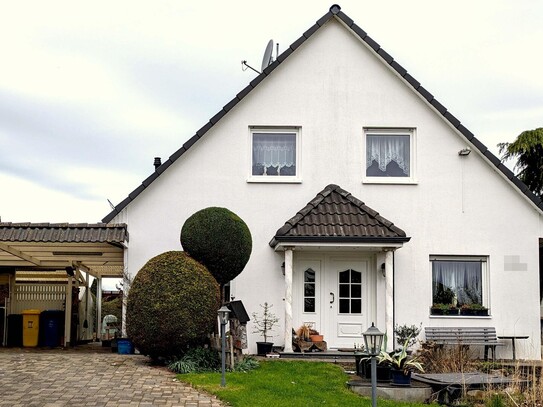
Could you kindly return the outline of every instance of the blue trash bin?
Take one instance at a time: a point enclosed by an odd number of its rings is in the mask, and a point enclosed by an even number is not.
[[[64,320],[64,311],[52,310],[42,312],[42,323],[41,328],[43,331],[42,342],[43,346],[52,347],[56,347],[61,346],[62,331],[64,326],[63,322]]]
[[[134,352],[134,346],[131,340],[130,339],[122,338],[118,338],[117,340],[117,344],[118,354],[133,354]]]

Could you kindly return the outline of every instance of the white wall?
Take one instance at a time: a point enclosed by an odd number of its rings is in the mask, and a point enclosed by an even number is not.
[[[130,238],[127,260],[129,273],[135,274],[149,258],[168,250],[180,250],[179,234],[184,221],[196,211],[209,206],[227,207],[246,221],[253,236],[253,253],[245,271],[233,282],[233,294],[245,303],[248,312],[259,311],[258,304],[267,301],[274,304],[277,315],[283,316],[284,284],[280,266],[284,259],[267,245],[277,229],[329,183],[338,184],[404,230],[412,239],[395,253],[396,322],[429,325],[489,324],[496,327],[499,333],[530,334],[530,340],[518,353],[520,357],[540,358],[537,238],[543,235],[542,216],[475,151],[467,158],[457,154],[467,143],[353,35],[337,22],[331,21],[307,41],[188,151],[142,193],[113,221],[128,222]],[[489,255],[491,319],[487,320],[430,318],[428,309],[431,304],[431,273],[429,259],[431,254]],[[363,154],[363,130],[365,126],[416,127],[416,165],[418,183],[411,185],[378,185],[361,183],[365,161]],[[302,184],[247,183],[251,165],[249,130],[250,125],[301,126]],[[529,270],[521,272],[507,271],[504,266],[504,256],[517,255]],[[282,330],[279,326],[274,339],[279,345]],[[257,338],[249,334],[252,352]]]

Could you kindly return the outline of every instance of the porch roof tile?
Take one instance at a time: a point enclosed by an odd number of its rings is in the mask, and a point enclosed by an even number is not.
[[[330,184],[314,198],[293,217],[287,221],[277,232],[269,244],[274,247],[281,242],[290,242],[294,243],[303,241],[326,242],[405,242],[410,240],[404,231],[356,198],[348,192],[336,185]]]

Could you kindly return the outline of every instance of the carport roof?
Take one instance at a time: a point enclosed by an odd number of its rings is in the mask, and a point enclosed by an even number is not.
[[[63,269],[69,266],[78,266],[96,276],[107,277],[121,277],[124,266],[124,250],[125,244],[128,240],[127,224],[108,224],[100,223],[94,224],[80,223],[76,224],[64,223],[55,224],[47,223],[0,223],[0,270],[27,270],[46,271]]]

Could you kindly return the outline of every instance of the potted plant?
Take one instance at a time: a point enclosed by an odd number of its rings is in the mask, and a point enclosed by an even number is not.
[[[273,342],[268,342],[268,338],[273,337],[268,333],[272,331],[274,326],[278,323],[279,319],[269,310],[274,306],[266,302],[263,304],[259,304],[262,309],[262,314],[257,314],[256,312],[252,313],[255,326],[253,333],[258,333],[264,338],[264,342],[256,342],[257,346],[257,354],[263,356],[267,354],[272,352],[273,346]]]
[[[317,342],[321,342],[324,340],[323,335],[319,335],[321,334],[316,330],[311,327],[311,325],[307,324],[303,324],[296,332],[297,337],[302,340],[305,341]]]
[[[377,364],[376,367],[376,378],[377,382],[390,382],[391,378],[391,365],[384,355],[385,354],[390,356],[386,350],[387,346],[387,335],[385,332],[381,347],[380,352],[376,359]],[[362,365],[364,369],[360,369],[361,373],[363,370],[366,379],[371,379],[371,356],[367,356],[363,358],[362,357],[359,363],[364,365]]]
[[[482,316],[488,316],[488,308],[478,303],[472,303],[470,304],[463,304],[460,308],[460,313],[461,315]]]
[[[408,341],[408,347],[412,347],[416,343],[418,335],[420,334],[422,327],[422,321],[419,326],[414,325],[410,325],[410,326],[406,324],[402,325],[396,325],[394,331],[398,345],[402,346],[401,345]]]
[[[451,304],[438,303],[434,303],[431,308],[431,315],[458,315],[458,309],[455,305]]]
[[[417,371],[424,372],[423,365],[419,362],[417,357],[410,356],[407,352],[409,339],[404,342],[404,343],[401,349],[390,354],[391,353],[381,352],[377,359],[388,363],[392,366],[391,373],[392,383],[393,385],[408,386],[411,384],[411,375],[412,371]]]

